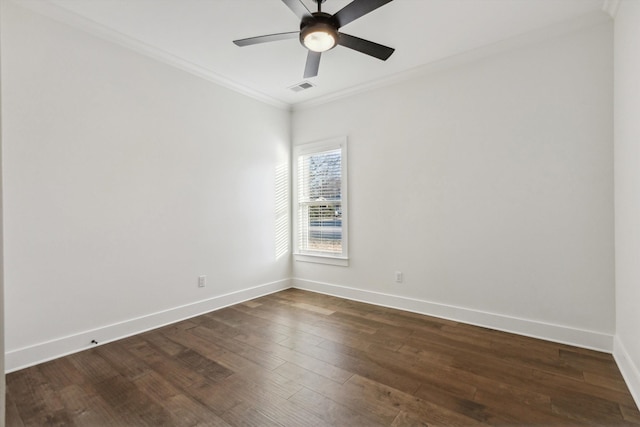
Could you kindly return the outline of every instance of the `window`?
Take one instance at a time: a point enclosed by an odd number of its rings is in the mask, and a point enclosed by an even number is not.
[[[294,169],[295,201],[295,252],[297,260],[342,265],[347,265],[347,168],[347,144],[346,137],[297,146],[294,151],[295,165]]]

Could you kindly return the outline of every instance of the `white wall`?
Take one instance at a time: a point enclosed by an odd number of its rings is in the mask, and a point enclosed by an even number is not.
[[[319,106],[300,109],[293,114],[293,144],[297,144],[345,134],[349,138],[350,267],[339,267],[298,262],[293,265],[296,286],[449,317],[551,339],[611,350],[614,327],[614,304],[612,90],[612,26],[608,22],[400,83]],[[404,272],[404,284],[394,284],[394,270]]]
[[[288,286],[291,264],[286,256],[276,259],[276,170],[289,162],[289,114],[5,2],[2,19],[5,189],[6,345],[8,370],[82,348],[94,337],[101,342],[260,293]],[[614,326],[612,90],[612,28],[607,24],[495,55],[336,102],[295,112],[291,122],[295,144],[340,135],[349,135],[350,187],[350,267],[295,263],[293,273],[299,286],[450,317],[522,333],[610,350]],[[195,277],[207,273],[210,286],[198,290]],[[393,271],[404,271],[404,284],[393,284]]]
[[[1,86],[0,89],[0,426],[5,426],[5,393],[6,389],[5,376],[5,369],[4,332],[5,328],[4,313],[4,278],[3,267],[4,263],[3,250],[3,219],[2,196],[2,191],[3,187],[2,182],[2,105]],[[1,57],[2,49],[0,48],[0,75],[2,62]],[[2,16],[2,9],[0,6],[0,20]],[[0,45],[1,47],[1,33],[0,35]],[[2,81],[0,76],[0,82]]]
[[[269,106],[29,11],[7,1],[2,15],[2,61],[5,200],[6,336],[7,370],[13,369],[88,346],[92,338],[101,342],[289,285],[290,263],[288,256],[276,257],[276,171],[289,163],[289,112]],[[208,275],[208,286],[197,288],[197,276]],[[255,287],[259,288],[225,297],[220,296]]]
[[[640,228],[640,52],[640,1],[622,1],[615,19],[615,101],[614,105],[615,123],[615,215],[616,287],[616,343],[614,355],[637,402],[640,402]]]

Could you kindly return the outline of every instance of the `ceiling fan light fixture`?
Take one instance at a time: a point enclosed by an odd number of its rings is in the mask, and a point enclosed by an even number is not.
[[[339,35],[336,27],[328,23],[322,22],[317,22],[303,27],[300,33],[300,42],[308,49],[315,52],[324,52],[331,49],[337,45]]]
[[[303,41],[304,45],[310,50],[317,52],[324,52],[331,49],[336,45],[336,41],[332,34],[328,32],[322,30],[318,30],[310,33],[306,35]]]
[[[311,78],[317,76],[322,53],[327,51],[339,45],[384,61],[388,59],[395,49],[347,34],[338,31],[343,26],[389,3],[394,0],[352,0],[335,14],[330,14],[323,12],[321,6],[326,0],[313,0],[317,5],[317,12],[310,12],[305,3],[311,0],[281,0],[300,20],[300,31],[291,31],[241,39],[232,41],[238,46],[246,46],[263,43],[290,39],[298,37],[300,43],[307,51],[307,58],[304,70],[304,78]]]

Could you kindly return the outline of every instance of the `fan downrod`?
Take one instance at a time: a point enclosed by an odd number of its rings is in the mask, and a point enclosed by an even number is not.
[[[321,5],[327,0],[312,0],[318,5],[318,9],[317,12],[321,12]]]

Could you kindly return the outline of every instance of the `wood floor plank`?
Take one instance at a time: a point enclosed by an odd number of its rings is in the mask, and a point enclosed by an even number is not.
[[[568,393],[561,397],[552,397],[551,404],[553,412],[570,418],[579,421],[588,422],[594,419],[605,419],[611,424],[621,424],[624,420],[621,410],[618,404],[607,400],[578,393]]]
[[[430,349],[423,349],[416,348],[408,344],[405,344],[394,352],[408,359],[413,363],[417,363],[422,366],[431,367],[435,370],[439,367],[444,366],[452,366],[456,356],[448,352],[444,352],[440,351],[436,348]],[[372,346],[369,351],[382,351],[384,350],[374,346]]]
[[[130,380],[134,380],[139,377],[144,375],[151,371],[151,369],[144,361],[130,353],[121,343],[117,342],[107,346],[102,346],[95,349],[96,354],[98,355],[108,362],[117,372]]]
[[[273,306],[263,305],[255,309],[255,313],[262,313],[262,316],[266,316],[274,322],[285,326],[294,327],[298,330],[306,333],[328,339],[332,338],[338,340],[342,337],[350,337],[347,339],[356,339],[360,338],[364,340],[376,330],[369,328],[365,331],[361,331],[352,325],[345,324],[335,321],[330,321],[328,316],[318,315],[312,312],[306,310],[298,309],[289,305],[280,304]]]
[[[601,375],[592,373],[593,372],[584,371],[583,373],[585,381],[590,384],[596,385],[600,387],[604,387],[613,390],[624,393],[628,393],[628,388],[622,376]]]
[[[234,328],[237,333],[244,333],[249,332],[260,337],[273,342],[280,342],[288,338],[289,336],[294,330],[291,329],[281,330],[268,322],[258,322],[256,317],[254,314],[256,310],[242,310],[237,307],[232,307],[236,318],[242,319],[242,325]],[[211,318],[216,319],[212,314]]]
[[[290,289],[262,297],[12,373],[7,375],[6,424],[11,427],[52,425],[77,426],[325,426],[465,426],[476,425],[579,426],[640,425],[640,413],[611,354],[560,344],[296,289]]]
[[[396,326],[410,329],[418,332],[422,331],[439,330],[446,326],[455,326],[459,323],[450,320],[421,315],[416,313],[407,312],[384,307],[374,306],[364,303],[346,300],[343,304],[343,312],[355,315],[360,315],[392,326]]]
[[[262,384],[268,384],[270,391],[285,399],[299,391],[303,387],[299,383],[291,381],[288,378],[277,373],[277,368],[273,370],[264,368],[264,367],[242,356],[232,352],[226,351],[216,356],[216,361],[227,368],[235,372],[234,376],[256,381]]]
[[[640,412],[636,406],[632,405],[622,404],[621,402],[620,407],[624,419],[629,422],[633,424],[640,424]]]
[[[292,395],[299,391],[303,387],[299,383],[288,380],[288,379],[272,370],[266,370],[258,365],[252,364],[250,363],[243,369],[238,371],[236,376],[249,381],[253,381],[269,389],[270,392],[284,399],[288,399]],[[237,356],[230,353],[226,353],[225,356],[232,357]],[[221,359],[221,363],[225,362]]]
[[[393,405],[380,405],[377,400],[369,399],[361,393],[360,387],[351,383],[339,384],[327,378],[293,364],[286,364],[278,368],[278,372],[287,377],[302,384],[307,388],[337,402],[346,407],[359,414],[374,424],[389,425],[397,415],[399,410]]]
[[[299,320],[294,319],[285,312],[272,310],[267,304],[262,304],[258,307],[250,309],[250,310],[243,306],[233,306],[236,310],[241,311],[254,317],[259,319],[263,323],[268,324],[269,328],[282,333],[290,337],[296,334],[302,337],[305,337],[310,340],[315,338],[322,342],[323,338],[300,328]]]
[[[218,383],[214,383],[206,381],[200,381],[191,385],[190,387],[184,390],[185,395],[191,396],[196,400],[219,416],[224,419],[223,414],[227,411],[243,402],[243,400],[234,394],[228,391],[234,388],[237,383],[238,375],[234,374]]]
[[[432,356],[427,358],[421,353],[417,355],[405,352],[395,351],[391,351],[382,347],[372,346],[366,355],[367,359],[379,366],[384,367],[392,371],[414,379],[422,384],[429,384],[452,392],[458,395],[468,393],[471,397],[477,388],[466,384],[461,384],[457,382],[451,381],[451,370],[445,369],[453,365],[453,359],[445,356]],[[442,378],[438,373],[449,373],[446,377]],[[460,385],[464,385],[464,391]]]
[[[191,320],[199,326],[206,328],[215,332],[219,336],[226,338],[232,338],[241,332],[241,329],[228,325],[215,318],[216,312],[212,312],[198,317]]]
[[[388,317],[375,316],[370,313],[360,313],[351,309],[347,312],[341,311],[334,312],[330,317],[334,320],[340,322],[348,321],[353,324],[366,326],[375,329],[377,335],[393,336],[397,339],[404,339],[416,331],[426,327],[427,330],[436,329],[440,329],[441,325],[435,325],[423,324],[415,327],[415,322],[411,321],[411,328],[407,324],[401,325],[400,323],[388,321]]]
[[[49,385],[53,390],[57,391],[61,390],[71,384],[81,385],[87,382],[87,378],[84,374],[74,367],[69,358],[61,358],[56,360],[43,363],[38,366],[39,370],[46,379]]]
[[[533,379],[528,383],[528,388],[532,390],[538,390],[551,396],[562,396],[573,393],[577,391],[583,394],[610,401],[631,406],[635,406],[632,396],[627,392],[622,392],[584,382],[572,380],[565,377],[553,375],[545,372],[535,371]]]
[[[478,402],[484,406],[484,413],[486,417],[486,423],[493,425],[515,425],[522,424],[523,420],[527,420],[528,425],[556,426],[571,425],[577,425],[582,424],[572,419],[568,420],[558,415],[552,411],[551,403],[547,403],[544,407],[538,404],[532,405],[525,403],[520,399],[511,399],[509,395],[493,390],[479,390],[474,397],[474,401]]]
[[[209,339],[202,338],[192,333],[192,329],[187,331],[177,332],[169,330],[170,331],[163,331],[166,338],[184,347],[185,349],[188,348],[195,350],[204,356],[212,360],[216,360],[216,358],[227,351],[225,349]]]
[[[161,350],[164,354],[171,356],[176,356],[181,353],[188,349],[188,347],[178,343],[174,340],[171,340],[168,336],[164,334],[164,328],[160,328],[151,332],[148,332],[142,335],[141,339],[142,338],[146,341],[151,344],[156,348]]]
[[[207,358],[196,351],[191,349],[188,349],[176,356],[176,359],[183,363],[185,365],[191,370],[195,372],[200,376],[214,382],[218,382],[223,379],[231,375],[233,372],[225,367]]]
[[[612,356],[608,357],[596,354],[596,352],[588,355],[580,352],[561,349],[560,352],[560,359],[577,370],[588,371],[592,373],[596,373],[601,376],[605,376],[612,379],[622,379],[620,372]]]
[[[352,322],[347,321],[341,322],[334,320],[329,316],[298,308],[290,304],[281,304],[283,303],[272,306],[264,306],[260,308],[277,314],[281,314],[297,320],[299,328],[301,321],[308,330],[321,330],[334,331],[334,333],[348,333],[360,335],[369,335],[376,332],[375,328]]]
[[[472,380],[476,385],[476,392],[474,393],[473,400],[488,405],[490,401],[491,406],[500,406],[500,402],[508,402],[518,407],[525,405],[540,411],[541,412],[549,412],[551,407],[551,397],[542,393],[519,387],[484,378],[473,378]],[[455,374],[461,374],[458,370]],[[460,375],[461,379],[465,376]]]
[[[434,387],[444,393],[448,393],[461,398],[471,399],[480,403],[484,403],[479,397],[485,395],[488,390],[492,396],[497,396],[504,401],[509,401],[509,403],[529,405],[539,408],[543,411],[550,411],[550,397],[541,393],[530,390],[525,386],[518,386],[477,374],[470,370],[460,369],[453,364],[453,358],[429,354],[425,358],[423,350],[418,351],[408,346],[401,349],[411,355],[416,355],[421,362],[419,366],[423,367],[416,374],[421,381],[424,386]],[[414,363],[410,359],[405,362],[410,365]]]
[[[440,387],[429,384],[424,384],[416,391],[415,396],[432,403],[438,406],[463,415],[479,422],[484,422],[488,421],[489,417],[487,413],[487,407],[482,403],[473,400],[473,396],[469,397],[465,397],[447,392]]]
[[[396,418],[401,408],[396,403],[389,400],[388,396],[391,392],[383,386],[377,383],[373,382],[371,387],[367,384],[362,385],[350,381],[337,388],[332,386],[331,391],[325,390],[323,395],[337,400],[347,407],[359,413],[363,416],[376,422],[388,425]]]
[[[335,395],[343,384],[333,381],[325,376],[315,373],[293,363],[287,362],[273,371],[280,375],[291,380],[293,382],[300,384],[304,387],[322,394],[329,396]],[[296,393],[300,391],[299,389]]]
[[[240,398],[244,402],[249,403],[261,413],[265,415],[269,418],[284,426],[318,426],[325,425],[321,418],[285,399],[272,392],[270,384],[246,380],[240,377],[236,377],[237,381],[228,392]]]
[[[381,427],[385,424],[380,424],[359,414],[355,411],[350,409],[323,395],[306,388],[304,388],[288,399],[298,406],[306,409],[319,417],[329,425],[340,426],[358,426]]]
[[[294,326],[278,323],[277,320],[280,316],[274,316],[271,312],[249,309],[243,306],[233,306],[236,310],[241,311],[246,314],[252,316],[254,322],[256,322],[262,325],[272,331],[287,337],[286,339],[276,341],[280,344],[293,348],[297,345],[301,345],[305,346],[309,345],[314,346],[325,340],[318,336],[301,331]],[[263,307],[262,303],[257,307]]]
[[[137,357],[143,360],[155,371],[161,373],[174,385],[182,389],[188,389],[194,384],[201,383],[202,379],[198,374],[180,363],[169,354],[165,353],[152,345],[148,341],[144,341],[129,350]]]
[[[375,402],[380,406],[385,406],[398,409],[398,414],[401,410],[417,415],[428,424],[440,425],[445,424],[449,425],[466,426],[478,425],[482,423],[466,415],[442,407],[432,402],[421,399],[417,396],[405,393],[369,379],[356,375],[347,382],[348,385],[356,388],[355,394],[360,394],[366,397],[368,401]]]
[[[87,382],[96,383],[115,377],[119,375],[116,369],[101,356],[96,351],[96,349],[91,349],[86,351],[74,354],[68,357],[68,359],[71,363],[84,377]]]
[[[32,369],[24,370],[16,372],[12,381],[7,384],[7,393],[11,396],[15,406],[21,415],[22,421],[25,425],[43,425],[47,424],[56,425],[60,425],[63,420],[60,414],[65,408],[57,393],[52,388],[45,377],[37,366]]]
[[[6,425],[10,426],[19,427],[24,427],[24,423],[19,411],[13,398],[12,394],[7,394],[5,401],[5,410],[6,412],[5,417]]]
[[[239,304],[246,306],[250,308],[254,308],[261,305],[261,303],[254,301],[246,301],[242,303]]]
[[[73,425],[90,427],[97,426],[111,426],[115,427],[124,424],[125,421],[120,414],[112,410],[108,404],[101,398],[93,392],[92,388],[82,387],[78,385],[72,384],[58,391],[59,396],[64,403],[73,421]],[[8,422],[7,425],[14,425]]]
[[[512,347],[498,349],[484,340],[480,340],[480,344],[472,342],[471,337],[456,335],[450,335],[444,332],[426,334],[424,333],[412,336],[409,342],[418,348],[439,349],[442,353],[446,353],[448,348],[450,354],[455,354],[459,357],[466,355],[471,358],[478,354],[488,357],[493,358],[495,363],[506,365],[520,369],[535,369],[575,379],[584,380],[583,371],[573,366],[556,356],[555,358],[550,355],[542,355],[533,351],[526,353],[515,353]],[[535,342],[530,342],[530,346],[535,347]],[[448,328],[449,332],[455,328]],[[489,346],[484,347],[483,342]]]
[[[409,413],[405,411],[401,411],[396,417],[392,423],[390,427],[427,427],[430,425],[418,416],[414,414]]]
[[[317,359],[310,355],[301,353],[278,344],[263,340],[256,336],[242,334],[233,338],[262,350],[268,352],[281,359],[292,363],[319,374],[339,383],[343,383],[349,379],[354,373],[340,368],[332,364],[327,363],[321,360]]]
[[[335,311],[317,306],[312,304],[306,303],[301,303],[298,302],[290,304],[294,307],[312,311],[313,312],[325,315],[330,315],[335,313]]]
[[[226,338],[222,336],[218,335],[216,331],[201,326],[190,330],[189,333],[204,339],[211,341],[230,352],[241,356],[267,369],[272,370],[284,363],[285,361],[264,351],[256,349],[248,345],[236,340]]]
[[[156,404],[164,406],[167,410],[171,417],[171,424],[177,426],[207,425],[216,426],[227,426],[229,425],[210,408],[198,401],[197,396],[187,396],[180,390],[174,387],[158,373],[151,372],[141,377],[138,377],[134,382],[139,389],[144,391]]]
[[[140,392],[134,383],[121,376],[116,376],[92,385],[95,390],[97,395],[105,401],[113,411],[117,413],[123,418],[125,423],[129,425],[156,426],[166,426],[171,425],[171,416],[163,406],[157,404],[150,398],[148,394]]]
[[[231,425],[247,427],[282,427],[282,424],[278,423],[247,403],[243,402],[235,406],[224,413],[222,417],[226,421]]]
[[[341,344],[332,342],[327,340],[319,346],[313,350],[314,357],[318,357],[328,363],[334,364],[345,370],[350,371],[363,377],[372,379],[381,383],[405,392],[412,393],[416,391],[420,385],[419,381],[411,375],[407,375],[406,371],[382,366],[371,360],[366,352]]]

